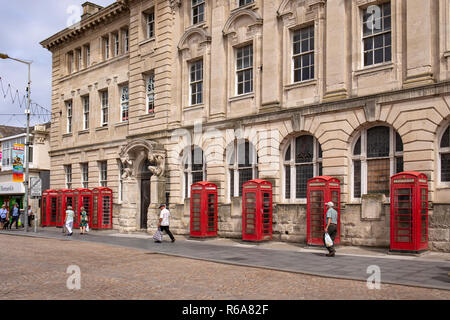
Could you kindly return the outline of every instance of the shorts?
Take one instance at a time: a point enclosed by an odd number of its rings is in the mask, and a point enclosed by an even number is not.
[[[0,218],[0,223],[5,223],[7,220],[7,218]]]

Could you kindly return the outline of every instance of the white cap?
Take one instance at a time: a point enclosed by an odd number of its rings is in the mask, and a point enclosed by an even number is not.
[[[327,206],[334,207],[334,203],[330,201],[331,202],[326,203]]]

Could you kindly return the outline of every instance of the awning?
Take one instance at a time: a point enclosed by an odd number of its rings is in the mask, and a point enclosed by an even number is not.
[[[16,195],[25,194],[25,189],[24,184],[19,182],[15,183],[8,183],[0,182],[0,195]]]

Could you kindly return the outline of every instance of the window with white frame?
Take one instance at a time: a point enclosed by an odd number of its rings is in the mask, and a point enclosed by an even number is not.
[[[203,103],[203,59],[195,62],[191,63],[190,70],[190,94],[191,98],[190,101],[190,105],[195,105]]]
[[[65,171],[66,189],[72,189],[72,165],[65,165],[64,168]]]
[[[239,7],[245,6],[254,2],[254,0],[238,0],[239,2]]]
[[[82,52],[81,48],[77,49],[76,48],[76,53],[77,63],[76,67],[77,71],[81,70],[83,67],[83,59]]]
[[[293,82],[300,82],[312,79],[314,79],[314,26],[311,26],[294,31],[293,36]]]
[[[391,5],[389,1],[378,5],[373,5],[363,10],[363,59],[364,67],[391,61],[392,57],[391,20]]]
[[[299,135],[301,136],[294,137],[289,141],[284,157],[284,196],[286,200],[299,200],[306,199],[307,195],[307,181],[313,177],[322,175],[322,149],[320,144],[316,138],[311,135]]]
[[[107,126],[108,124],[109,111],[108,92],[106,89],[105,91],[101,91],[100,96],[101,94],[101,125],[103,126]]]
[[[89,164],[87,163],[82,163],[81,166],[81,183],[83,188],[88,188],[89,186]]]
[[[184,172],[184,198],[190,198],[191,186],[192,184],[206,180],[206,167],[204,159],[204,154],[202,149],[194,145],[193,147],[185,151],[183,160],[184,164],[183,168]]]
[[[128,121],[129,115],[129,90],[128,85],[126,85],[121,88],[121,122]]]
[[[447,126],[447,128],[444,133],[441,139],[440,144],[439,152],[440,156],[440,181],[443,182],[450,182],[450,126]]]
[[[392,128],[384,126],[377,126],[367,129],[363,129],[361,133],[353,147],[353,198],[360,198],[365,194],[371,194],[375,193],[384,194],[389,198],[390,192],[390,177],[397,173],[403,172],[403,144],[400,135]]]
[[[107,161],[100,161],[99,164],[99,175],[100,173],[99,180],[100,178],[99,183],[101,187],[107,187]]]
[[[231,197],[238,197],[242,195],[243,184],[250,180],[258,178],[258,170],[257,166],[258,162],[258,158],[256,150],[252,143],[247,141],[241,141],[236,139],[226,152],[229,152],[228,161],[229,170],[230,192]]]
[[[253,92],[253,44],[247,46],[236,49],[236,73],[237,81],[236,79],[237,90],[237,94],[239,95]]]
[[[1,143],[2,151],[2,166],[10,166],[12,163],[12,145],[10,141],[5,141]]]
[[[114,33],[113,35],[114,43],[114,55],[115,57],[119,55],[120,51],[120,40],[119,35],[118,33]]]
[[[146,97],[147,113],[152,115],[155,111],[155,79],[154,72],[146,77]]]
[[[110,49],[109,36],[107,36],[103,38],[103,54],[104,60],[105,60],[109,59],[110,51]]]
[[[3,170],[5,170],[4,166],[5,167],[14,165],[13,164],[13,160],[12,153],[14,144],[25,144],[25,137],[19,137],[21,138],[17,138],[6,141],[1,142],[2,154],[2,162]],[[31,145],[30,148],[31,149]]]
[[[67,125],[66,130],[67,128],[67,133],[72,133],[72,125],[73,109],[72,100],[66,102],[66,112],[67,120],[66,118]]]
[[[192,0],[192,22],[193,24],[197,24],[204,21],[205,9],[205,0]]]
[[[85,68],[89,67],[90,66],[91,54],[90,49],[90,45],[88,44],[87,46],[86,44],[84,48],[85,52]]]
[[[85,130],[89,129],[89,116],[90,110],[89,95],[87,96],[82,97],[83,109],[83,130]]]
[[[70,74],[74,72],[74,55],[73,51],[71,51],[67,53],[67,68],[68,74]]]
[[[123,32],[123,47],[124,53],[127,53],[129,50],[129,29],[124,29]]]
[[[155,14],[153,9],[151,12],[145,14],[146,28],[146,35],[147,39],[151,39],[151,38],[155,37]]]

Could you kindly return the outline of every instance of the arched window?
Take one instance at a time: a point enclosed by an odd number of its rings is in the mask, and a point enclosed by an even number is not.
[[[353,148],[353,198],[361,198],[362,194],[381,193],[389,197],[390,193],[390,178],[392,175],[403,171],[403,144],[400,135],[392,128],[384,126],[379,126],[362,130]]]
[[[443,182],[450,182],[450,126],[447,126],[447,128],[442,137],[440,143],[439,154],[440,152],[440,181]]]
[[[310,135],[302,135],[297,137],[292,138],[289,143],[285,153],[284,160],[285,177],[284,182],[284,192],[286,200],[306,199],[307,189],[307,181],[315,176],[322,176],[322,151],[321,146],[317,139]]]
[[[239,141],[236,139],[232,145],[228,148],[229,155],[228,159],[230,183],[230,193],[231,197],[237,197],[242,196],[242,188],[244,183],[250,180],[258,178],[258,172],[257,167],[258,159],[256,150],[252,143],[245,141]]]
[[[184,187],[184,198],[190,198],[190,187],[192,184],[206,180],[206,166],[205,164],[203,150],[196,146],[190,147],[190,151],[188,147],[185,152],[183,160],[183,167],[184,177],[183,181]]]

